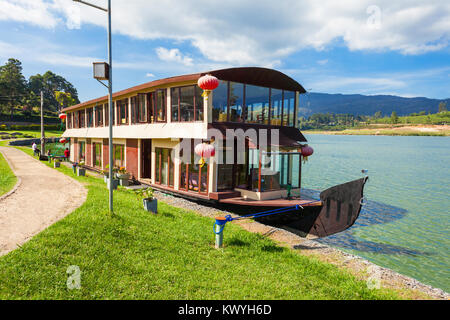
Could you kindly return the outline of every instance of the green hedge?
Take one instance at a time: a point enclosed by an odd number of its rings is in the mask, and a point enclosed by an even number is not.
[[[8,121],[15,122],[27,122],[40,123],[40,115],[32,115],[14,114],[12,118],[12,120],[10,114],[0,114],[0,121],[4,121],[4,122]],[[44,115],[44,122],[47,123],[51,123],[56,124],[61,122],[61,120],[57,117],[48,116]]]
[[[41,128],[40,124],[20,125],[9,125],[3,124],[1,125],[0,126],[0,131],[5,130],[13,130],[32,131],[39,131]],[[60,124],[48,124],[44,125],[45,130],[51,130],[56,131],[60,130],[61,126]],[[62,130],[65,130],[65,126],[63,126]]]

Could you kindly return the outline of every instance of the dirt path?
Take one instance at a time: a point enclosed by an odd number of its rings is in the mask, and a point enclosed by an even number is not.
[[[22,182],[15,191],[7,197],[0,200],[0,256],[5,254],[23,244],[36,234],[67,215],[86,201],[87,191],[79,182],[59,172],[48,167],[32,157],[17,149],[9,147],[0,147],[0,152],[8,159],[14,173]]]

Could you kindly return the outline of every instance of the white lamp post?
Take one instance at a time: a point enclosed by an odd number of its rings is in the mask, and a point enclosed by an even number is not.
[[[95,8],[104,11],[108,13],[108,63],[94,63],[94,77],[98,80],[108,80],[108,84],[107,86],[108,90],[109,110],[109,187],[108,185],[109,193],[109,209],[112,214],[113,211],[113,188],[112,181],[113,177],[112,173],[113,161],[113,145],[112,124],[113,114],[112,91],[112,60],[111,37],[111,0],[108,0],[108,8],[106,9],[84,1],[80,0],[72,0]]]

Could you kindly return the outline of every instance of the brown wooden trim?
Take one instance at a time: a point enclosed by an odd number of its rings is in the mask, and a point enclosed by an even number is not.
[[[261,192],[261,174],[262,158],[262,150],[259,150],[259,159],[258,176],[258,191]]]
[[[272,101],[272,96],[271,98],[272,92],[272,88],[269,88],[269,100],[268,115],[268,119],[267,124],[270,125],[271,123],[271,117]]]
[[[202,76],[206,74],[210,74],[215,76],[219,79],[225,81],[231,81],[284,90],[297,91],[304,94],[306,91],[299,83],[288,76],[276,70],[266,68],[250,67],[241,67],[239,68],[232,68],[208,71],[205,72],[179,76],[152,81],[117,92],[113,94],[113,98],[119,98],[125,95],[132,93],[150,89],[165,85],[197,80]],[[94,103],[107,101],[108,96],[103,96],[76,105],[65,108],[61,111],[66,112],[71,110],[75,110]]]
[[[301,189],[301,185],[302,173],[302,163],[301,165],[302,160],[302,156],[300,154],[299,156],[299,179],[298,184],[300,189]]]
[[[281,102],[282,100],[281,107],[281,123],[280,121],[281,126],[283,126],[284,118],[284,90],[282,90],[282,98]]]
[[[230,121],[230,81],[227,81],[227,121]]]

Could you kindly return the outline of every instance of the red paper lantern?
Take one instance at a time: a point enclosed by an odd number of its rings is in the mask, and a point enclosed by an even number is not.
[[[200,156],[201,158],[199,162],[200,166],[203,167],[203,166],[205,163],[205,162],[204,158],[208,158],[214,156],[215,154],[215,149],[213,145],[205,143],[201,143],[201,144],[196,145],[194,150],[196,154]]]
[[[205,143],[201,143],[201,144],[196,145],[195,149],[195,153],[201,157],[207,158],[211,157],[215,155],[215,149],[213,145]]]
[[[199,78],[197,83],[200,88],[206,91],[211,91],[217,88],[219,84],[219,80],[214,76],[210,75],[206,75]]]
[[[66,138],[62,138],[58,141],[61,143],[66,143],[67,141],[67,139]]]
[[[59,113],[59,118],[64,121],[66,119],[67,115],[68,114],[62,113],[60,115]]]
[[[303,146],[301,149],[301,153],[303,157],[307,157],[313,154],[314,151],[312,147],[308,146]]]

